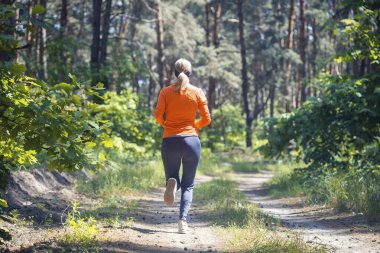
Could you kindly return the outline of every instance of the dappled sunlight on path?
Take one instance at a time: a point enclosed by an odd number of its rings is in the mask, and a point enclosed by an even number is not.
[[[205,211],[196,204],[196,196],[194,196],[194,204],[189,215],[189,226],[192,231],[188,234],[179,234],[177,226],[180,192],[177,192],[175,203],[173,207],[166,207],[163,201],[163,196],[164,188],[160,188],[147,195],[139,200],[140,204],[136,211],[132,214],[134,221],[131,225],[111,230],[103,236],[108,239],[101,247],[101,252],[196,252],[218,252],[223,250],[223,243],[222,239],[208,222],[201,218]],[[198,182],[207,180],[209,178],[201,177]]]

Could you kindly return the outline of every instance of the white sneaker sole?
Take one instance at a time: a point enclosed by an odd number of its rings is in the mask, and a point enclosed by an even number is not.
[[[164,201],[166,205],[171,206],[173,205],[175,199],[175,195],[177,184],[176,179],[172,178],[169,178],[166,185],[166,189],[164,195]]]
[[[181,234],[186,234],[190,233],[190,230],[186,222],[186,225],[182,225],[179,221],[178,226],[178,233]]]
[[[188,229],[186,230],[179,230],[178,233],[181,234],[186,234],[190,233],[190,230]]]

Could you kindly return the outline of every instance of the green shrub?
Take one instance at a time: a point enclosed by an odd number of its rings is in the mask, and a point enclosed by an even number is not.
[[[114,161],[139,160],[151,157],[155,155],[159,149],[161,139],[159,126],[151,116],[148,110],[141,105],[140,96],[127,89],[123,91],[118,95],[114,92],[108,92],[104,94],[105,102],[94,109],[95,119],[101,122],[107,122],[107,133],[111,136],[114,148],[112,150],[108,149],[104,151],[110,159]]]
[[[72,210],[68,212],[66,221],[65,222],[65,234],[59,238],[60,242],[65,245],[74,246],[78,249],[94,248],[96,247],[96,238],[99,234],[99,230],[97,227],[97,221],[92,217],[82,217],[79,208],[79,202],[72,202],[72,207],[71,205]]]

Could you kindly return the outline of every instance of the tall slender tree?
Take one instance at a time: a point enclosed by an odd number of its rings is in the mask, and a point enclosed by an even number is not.
[[[295,0],[290,0],[290,5],[288,21],[288,27],[287,48],[288,50],[292,50],[293,46],[294,23],[295,23]],[[291,104],[289,100],[288,95],[289,90],[288,89],[291,79],[291,72],[292,66],[290,60],[287,60],[285,74],[285,81],[283,85],[283,94],[285,98],[285,110],[286,112],[290,112],[290,104]]]
[[[47,68],[45,52],[46,32],[46,30],[41,26],[39,26],[38,29],[39,44],[38,45],[38,68],[37,66],[38,72],[38,77],[42,79],[46,79],[47,77]],[[40,0],[40,5],[46,9],[46,0]],[[45,18],[45,13],[41,13],[40,15],[40,19],[43,23]]]
[[[306,95],[307,95],[306,91],[307,87],[306,83],[307,71],[306,53],[307,41],[306,20],[305,11],[306,7],[305,4],[305,0],[300,0],[300,25],[299,50],[302,63],[299,67],[300,79],[301,104],[306,100]]]
[[[244,0],[238,0],[237,3],[238,10],[239,28],[240,51],[241,57],[241,63],[242,67],[241,71],[242,77],[242,91],[243,105],[244,111],[246,118],[246,146],[251,148],[252,144],[252,126],[253,118],[251,117],[251,113],[249,105],[248,92],[248,75],[247,64],[246,47],[244,31],[244,21],[243,6]]]
[[[92,83],[93,85],[99,82],[99,61],[100,39],[101,18],[102,0],[93,0],[93,4],[92,25],[92,38],[91,53],[91,57],[90,61],[92,73]]]
[[[215,0],[213,3],[213,16],[212,39],[212,43],[214,48],[216,49],[218,48],[220,44],[219,37],[220,23],[222,10],[222,5],[221,0]],[[208,105],[210,113],[212,115],[212,111],[215,106],[216,94],[216,88],[218,80],[215,77],[211,76],[209,77],[208,94],[207,92],[208,100]],[[206,41],[208,48],[210,45],[210,37],[209,39],[210,31],[210,22],[209,18],[210,14],[210,3],[206,2]]]
[[[99,61],[99,66],[101,67],[106,67],[107,53],[108,40],[109,34],[110,20],[112,5],[112,0],[106,0],[105,10],[104,12],[102,26],[102,37],[100,42]],[[106,89],[109,89],[109,84],[108,80],[107,75],[102,75],[101,77],[101,81],[104,85]]]
[[[157,48],[157,69],[159,77],[159,83],[161,89],[165,86],[165,74],[164,67],[165,63],[164,48],[164,35],[163,22],[162,11],[161,0],[156,0],[156,4],[155,8],[156,14],[156,32],[157,42],[156,46]]]

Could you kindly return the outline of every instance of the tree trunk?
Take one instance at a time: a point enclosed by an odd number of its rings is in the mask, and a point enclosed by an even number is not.
[[[307,87],[306,82],[307,82],[306,78],[307,74],[306,51],[307,42],[306,31],[306,27],[305,6],[305,0],[300,0],[300,39],[299,50],[302,63],[300,67],[300,82],[301,88],[300,86],[301,92],[301,105],[306,99],[306,89]]]
[[[214,48],[218,48],[220,44],[219,39],[219,31],[221,12],[221,4],[220,0],[218,0],[214,2],[215,6],[213,15],[214,19],[213,32],[213,44]],[[216,94],[216,90],[217,80],[213,77],[209,77],[208,95],[208,105],[210,113],[212,116],[212,111],[215,106]],[[209,19],[208,15],[209,10],[207,11],[206,12],[206,19]],[[206,27],[209,26],[209,21],[210,20],[206,20]],[[208,37],[207,33],[206,31],[206,36]],[[205,30],[209,30],[209,27],[208,28]],[[209,40],[208,43],[210,43]]]
[[[242,94],[244,111],[246,116],[246,147],[252,147],[252,123],[253,119],[252,119],[249,106],[248,93],[248,81],[247,66],[246,51],[246,47],[244,33],[244,27],[243,4],[243,0],[238,0],[237,3],[238,8],[239,28],[239,36],[240,44],[241,58],[242,70],[241,68],[242,78]]]
[[[81,3],[80,11],[79,26],[79,30],[77,36],[78,41],[81,38],[85,28],[85,21],[86,5],[87,0],[82,0]]]
[[[34,75],[34,71],[32,67],[34,65],[33,62],[33,47],[35,43],[35,35],[32,30],[28,30],[30,31],[26,31],[26,41],[28,45],[27,49],[26,50],[26,58],[25,63],[27,71],[26,75]],[[32,14],[32,9],[35,4],[34,0],[29,0],[27,5],[28,7],[28,11],[30,17]],[[30,21],[28,21],[28,25],[32,25]]]
[[[59,33],[60,43],[64,43],[64,39],[66,35],[67,31],[67,26],[68,20],[67,16],[68,10],[68,0],[62,0],[61,3],[60,23],[60,29]],[[66,53],[63,49],[63,47],[62,47],[59,52],[63,67],[67,65]]]
[[[219,26],[221,14],[221,4],[220,0],[216,0],[215,3],[216,4],[214,12],[214,19],[213,36],[213,44],[215,48],[219,47],[220,42],[219,39]]]
[[[152,73],[149,78],[148,96],[148,105],[150,109],[154,108],[156,101],[155,102],[155,97],[157,82],[153,77]],[[148,61],[149,69],[152,69],[153,67],[154,58],[150,53],[148,56]]]
[[[288,30],[287,47],[290,51],[293,47],[293,35],[294,31],[295,15],[295,0],[290,0],[289,21],[288,26]],[[291,78],[291,66],[292,66],[289,60],[287,60],[286,69],[285,81],[283,86],[282,93],[284,95],[285,99],[285,110],[287,113],[291,111],[290,106],[291,102],[289,101],[288,94],[288,85],[290,84]]]
[[[206,37],[206,46],[209,47],[210,45],[210,6],[208,2],[208,0],[205,5],[205,23],[206,23],[205,27]]]
[[[272,117],[273,119],[274,113],[274,108],[275,98],[276,86],[274,81],[272,81],[270,85],[269,95],[270,105],[270,117]],[[275,74],[276,72],[277,74],[277,65],[275,61],[273,59],[272,61],[272,66]]]
[[[207,1],[205,5],[205,22],[206,42],[206,46],[209,47],[210,47],[210,5],[208,1]],[[213,103],[213,92],[212,92],[215,88],[215,84],[212,77],[209,77],[209,83],[207,96],[208,102],[208,106],[210,114],[211,115],[212,115]]]
[[[101,10],[102,0],[93,0],[93,9],[92,26],[93,30],[92,35],[91,58],[90,60],[92,73],[92,85],[94,85],[99,82],[99,61],[100,39],[100,30]]]
[[[18,65],[20,61],[20,59],[19,50],[16,50],[15,55],[15,60]],[[15,20],[19,20],[20,16],[20,9],[16,9],[15,16]],[[14,33],[14,38],[17,42],[18,41],[18,37],[17,33]],[[1,51],[0,53],[0,61],[4,61],[3,60],[1,56]]]
[[[68,7],[67,9],[68,4],[68,0],[62,0],[61,14],[60,21],[60,32],[62,36],[66,33],[67,25],[67,13]]]
[[[300,104],[301,85],[301,72],[299,67],[297,71],[296,70],[296,74],[295,78],[296,80],[295,95],[295,108],[299,108]]]
[[[163,42],[164,38],[163,19],[162,14],[161,0],[156,0],[156,26],[157,46],[157,67],[159,78],[159,83],[161,90],[165,85],[165,76],[164,69],[165,59],[163,51],[164,50],[164,46]]]
[[[250,118],[246,118],[246,147],[250,148],[251,146],[252,148],[252,132],[253,118],[249,117]]]
[[[47,65],[46,67],[44,48],[45,50],[46,32],[46,31],[42,26],[38,27],[39,38],[39,42],[38,49],[39,47],[38,58],[38,77],[41,79],[45,79],[46,77],[46,70],[45,72]],[[40,5],[44,7],[46,10],[46,0],[40,0]],[[45,13],[43,13],[38,15],[40,15],[40,20],[44,23]]]
[[[112,6],[112,0],[106,0],[105,13],[104,11],[102,26],[102,38],[100,42],[99,63],[100,68],[105,66],[106,65],[107,55],[107,50],[109,33],[110,19],[111,12]],[[109,81],[106,73],[106,75],[101,75],[101,81],[104,85],[104,86],[108,91],[109,87]]]

